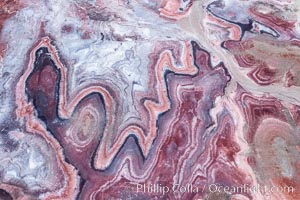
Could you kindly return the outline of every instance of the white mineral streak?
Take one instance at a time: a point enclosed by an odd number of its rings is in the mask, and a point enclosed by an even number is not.
[[[9,92],[14,85],[20,74],[25,65],[25,63],[29,50],[36,41],[39,31],[40,23],[41,23],[40,19],[44,12],[43,8],[37,9],[35,5],[33,4],[25,8],[16,13],[16,15],[7,20],[4,24],[1,33],[1,39],[6,42],[6,47],[3,58],[0,59],[0,66],[1,74],[0,81],[0,124],[2,124],[7,116],[13,111],[14,104],[12,104],[13,92]]]
[[[259,86],[249,78],[245,76],[248,71],[241,69],[234,57],[234,56],[220,46],[217,46],[211,43],[206,36],[210,34],[206,28],[207,13],[203,4],[207,5],[211,2],[204,1],[195,1],[191,9],[189,17],[185,18],[178,23],[183,27],[182,29],[186,30],[192,36],[197,39],[200,44],[214,56],[218,57],[219,59],[223,61],[230,74],[232,78],[230,85],[234,85],[239,84],[245,89],[250,92],[255,96],[260,96],[267,93],[283,101],[294,104],[300,105],[300,96],[299,87],[292,86],[288,89],[282,85],[274,84],[267,86]],[[199,19],[205,19],[200,21]]]
[[[58,189],[57,182],[60,182],[58,176],[57,172],[55,168],[55,153],[47,146],[46,142],[37,136],[32,134],[24,133],[16,131],[11,131],[5,136],[0,136],[0,169],[1,177],[0,179],[1,183],[9,183],[18,182],[25,185],[31,193],[40,190],[49,190]]]

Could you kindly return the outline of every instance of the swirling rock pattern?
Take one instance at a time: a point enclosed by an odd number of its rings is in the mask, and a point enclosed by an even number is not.
[[[300,199],[300,53],[300,21],[299,2],[295,0],[253,0],[249,1],[235,0],[155,0],[151,1],[141,0],[50,1],[24,0],[13,1],[7,0],[0,2],[0,147],[0,199],[32,200],[39,199],[48,200],[167,199],[231,200]]]

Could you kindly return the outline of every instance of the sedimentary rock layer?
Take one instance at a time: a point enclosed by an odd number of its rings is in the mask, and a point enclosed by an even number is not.
[[[0,191],[0,199],[32,200],[39,199],[51,200],[159,199],[201,199],[206,200],[229,199],[235,200],[300,199],[300,159],[299,154],[300,99],[299,14],[299,2],[268,0],[263,1],[221,0],[216,1],[162,0],[149,1],[143,0],[49,1],[21,0],[0,2]]]

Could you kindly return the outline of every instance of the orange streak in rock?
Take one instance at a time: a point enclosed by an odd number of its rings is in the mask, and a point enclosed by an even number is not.
[[[241,31],[239,27],[240,26],[234,25],[236,24],[229,23],[214,16],[210,14],[208,16],[208,21],[209,19],[212,23],[217,24],[224,27],[230,27],[231,32],[232,34],[232,38],[230,39],[235,40],[239,40],[241,35]]]
[[[16,88],[16,102],[17,106],[16,113],[17,117],[21,122],[25,122],[26,131],[31,133],[35,133],[41,135],[52,147],[56,152],[57,160],[60,164],[61,168],[66,175],[67,179],[65,182],[66,186],[59,191],[60,195],[52,194],[46,194],[45,197],[46,200],[52,200],[56,199],[57,200],[70,199],[74,198],[78,191],[78,187],[79,181],[77,178],[77,173],[74,167],[66,163],[65,164],[63,153],[59,144],[51,135],[42,124],[42,122],[35,116],[33,111],[34,109],[32,104],[28,100],[25,91],[25,82],[32,71],[34,66],[34,55],[37,50],[41,47],[46,46],[50,46],[50,38],[43,38],[37,46],[31,51],[29,63],[27,68],[23,75],[21,76]]]
[[[160,8],[159,11],[161,16],[171,19],[178,20],[183,18],[186,17],[189,9],[186,10],[180,13],[179,10],[180,6],[181,6],[179,1],[177,0],[167,0],[165,3],[164,7]]]
[[[167,90],[166,85],[164,82],[164,74],[166,69],[169,69],[176,73],[189,74],[193,74],[197,73],[197,69],[192,65],[192,61],[189,42],[185,42],[185,49],[184,53],[186,58],[184,59],[185,61],[183,68],[176,68],[172,63],[172,58],[170,52],[167,51],[161,54],[160,58],[155,67],[155,74],[157,85],[156,85],[158,97],[158,103],[149,100],[145,101],[144,105],[148,112],[150,116],[149,122],[149,132],[146,136],[141,128],[134,125],[128,127],[122,132],[112,148],[108,152],[105,145],[100,145],[95,159],[95,166],[100,169],[105,169],[111,162],[113,158],[121,147],[122,145],[130,134],[130,132],[135,132],[144,155],[144,156],[148,156],[152,143],[156,136],[157,132],[157,127],[156,120],[159,114],[164,112],[170,109],[170,102],[167,96]],[[103,142],[106,142],[107,134],[105,133],[103,140]]]

